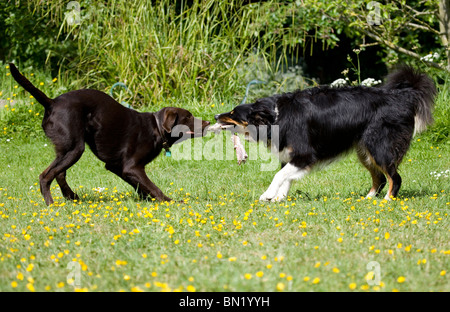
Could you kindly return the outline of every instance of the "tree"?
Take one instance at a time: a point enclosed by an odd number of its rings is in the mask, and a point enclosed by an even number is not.
[[[387,1],[383,4],[377,1],[359,0],[354,1],[344,0],[327,1],[323,0],[293,0],[280,3],[272,0],[259,5],[259,9],[270,13],[265,15],[261,14],[253,26],[268,40],[277,40],[286,46],[305,45],[307,40],[321,40],[324,48],[332,48],[339,43],[338,34],[344,33],[354,39],[356,44],[365,47],[372,45],[380,45],[385,49],[386,53],[385,61],[394,63],[399,60],[412,59],[419,60],[433,67],[440,69],[449,69],[450,59],[449,41],[450,37],[450,0],[416,0],[412,1],[398,0]]]

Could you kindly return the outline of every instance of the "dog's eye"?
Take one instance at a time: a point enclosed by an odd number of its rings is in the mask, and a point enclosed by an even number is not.
[[[234,111],[232,111],[231,110],[230,115],[233,115],[234,113]]]

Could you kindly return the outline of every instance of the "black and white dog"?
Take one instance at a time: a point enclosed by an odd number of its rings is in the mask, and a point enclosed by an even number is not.
[[[277,201],[285,199],[289,191],[292,181],[301,179],[314,168],[332,161],[342,154],[354,148],[360,160],[370,173],[372,178],[372,187],[366,197],[374,197],[386,186],[386,176],[390,186],[385,199],[390,199],[397,196],[402,181],[397,169],[409,146],[414,134],[424,131],[433,121],[432,114],[436,90],[433,80],[426,75],[410,67],[402,67],[388,76],[385,84],[379,88],[362,86],[334,88],[323,86],[257,99],[255,103],[239,105],[230,112],[216,115],[215,118],[222,128],[232,127],[235,131],[245,134],[248,139],[261,141],[259,134],[262,127],[266,128],[268,147],[277,154],[282,164],[282,168],[275,176],[268,189],[261,195],[260,200],[269,201]],[[278,137],[275,145],[274,136]]]

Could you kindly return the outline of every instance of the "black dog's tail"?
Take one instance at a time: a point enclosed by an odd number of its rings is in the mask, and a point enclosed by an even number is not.
[[[36,99],[39,103],[43,105],[45,109],[49,109],[51,106],[53,102],[53,100],[48,97],[41,91],[32,84],[27,78],[22,75],[13,63],[9,63],[10,70],[11,74],[16,81]]]
[[[415,119],[415,123],[414,134],[422,132],[426,130],[427,126],[433,124],[433,116],[432,116],[434,105],[434,101],[437,91],[433,80],[427,75],[409,66],[405,66],[387,76],[387,80],[383,88],[392,90],[393,89],[412,89],[418,92],[418,97],[414,99]]]

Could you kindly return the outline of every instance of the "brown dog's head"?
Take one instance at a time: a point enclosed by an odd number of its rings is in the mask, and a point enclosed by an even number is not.
[[[167,139],[170,144],[178,143],[191,138],[203,136],[206,132],[204,131],[206,127],[210,125],[210,121],[205,121],[194,117],[188,110],[182,108],[170,107],[166,107],[154,114],[157,119],[160,133]]]

